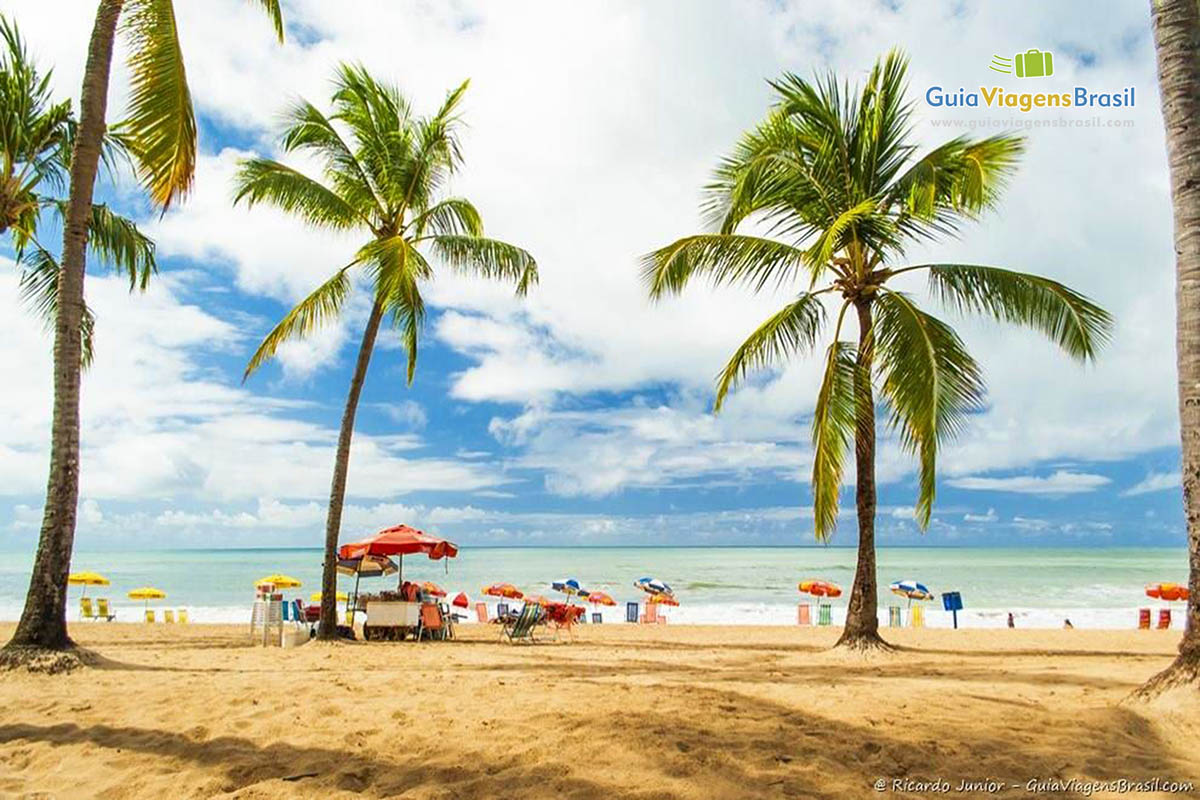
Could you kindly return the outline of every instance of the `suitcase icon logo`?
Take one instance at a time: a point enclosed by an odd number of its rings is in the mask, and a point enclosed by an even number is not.
[[[1053,59],[1051,51],[1042,51],[1035,48],[1017,54],[1011,58],[994,55],[988,67],[994,71],[1009,74],[1014,74],[1021,78],[1047,77],[1053,75]]]

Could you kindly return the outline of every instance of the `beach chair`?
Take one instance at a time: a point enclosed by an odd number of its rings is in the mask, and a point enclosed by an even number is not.
[[[179,624],[188,624],[188,611],[184,608],[179,608],[178,611],[178,620]]]
[[[163,612],[163,620],[164,624],[174,624],[175,620],[174,611],[171,609],[165,609]]]
[[[916,628],[924,627],[924,610],[923,606],[915,605],[910,610],[909,618],[911,627]]]
[[[439,606],[435,603],[423,603],[420,608],[418,629],[416,637],[418,641],[423,638],[432,638],[443,639],[445,632],[445,623]]]
[[[497,603],[497,618],[502,619],[508,617],[509,613],[509,605],[506,603]]]
[[[486,603],[482,602],[477,602],[475,605],[475,609],[477,617],[477,621],[481,623],[486,623],[489,621]]]
[[[797,611],[797,624],[803,626],[807,626],[811,625],[811,606],[806,603],[799,603]]]
[[[155,623],[155,610],[146,608],[145,613],[145,622],[149,624]]]
[[[832,624],[831,604],[819,604],[818,609],[818,625],[823,626],[828,626]]]
[[[1139,608],[1138,624],[1138,628],[1144,630],[1149,630],[1151,627],[1151,610],[1148,608]]]
[[[116,615],[110,609],[108,598],[97,598],[97,608],[96,619],[102,619],[107,622],[115,619]]]
[[[536,643],[534,631],[538,623],[542,621],[544,614],[544,610],[539,604],[526,603],[515,619],[501,619],[501,640],[507,638],[510,643],[527,642]]]
[[[92,599],[88,597],[80,597],[80,620],[94,620],[97,618],[92,604]]]
[[[1167,608],[1161,610],[1160,608],[1157,623],[1157,629],[1162,630],[1170,629],[1171,624],[1171,609]]]
[[[635,602],[626,602],[626,622],[631,623],[637,623],[639,619],[639,604]]]
[[[641,617],[641,622],[645,624],[657,624],[658,620],[658,607],[657,603],[653,603],[647,602],[645,606],[645,612]]]
[[[888,607],[888,626],[891,628],[897,628],[902,627],[902,615],[901,608],[895,604]]]
[[[602,614],[599,612],[594,612],[591,616],[593,624],[601,624],[603,621]]]

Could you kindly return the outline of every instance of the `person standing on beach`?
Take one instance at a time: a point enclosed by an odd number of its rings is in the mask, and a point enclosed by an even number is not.
[[[1015,628],[1015,623],[1013,614],[1010,611],[1007,616],[1007,628]]]

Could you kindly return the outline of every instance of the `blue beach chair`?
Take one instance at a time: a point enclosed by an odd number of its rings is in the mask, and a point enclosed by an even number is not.
[[[630,623],[638,623],[640,614],[640,607],[638,603],[634,602],[626,602],[626,621]]]

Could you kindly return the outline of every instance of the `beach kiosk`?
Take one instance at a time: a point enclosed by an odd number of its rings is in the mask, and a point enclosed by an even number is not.
[[[338,551],[338,557],[343,560],[360,559],[366,556],[395,557],[397,562],[398,589],[403,586],[403,555],[424,554],[432,560],[457,557],[458,548],[454,543],[430,535],[405,525],[399,525],[382,531],[369,538],[344,545]],[[404,596],[399,592],[381,594],[367,599],[365,608],[367,619],[363,626],[363,637],[369,640],[383,639],[401,640],[417,633],[421,623],[421,603],[416,595]]]

